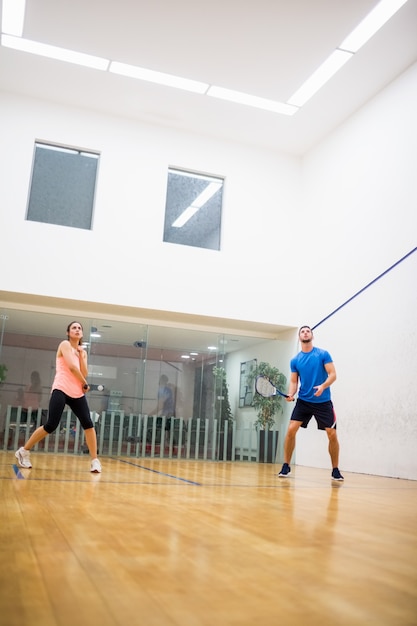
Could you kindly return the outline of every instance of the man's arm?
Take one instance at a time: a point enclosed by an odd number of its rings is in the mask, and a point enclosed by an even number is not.
[[[297,372],[292,372],[290,378],[287,401],[292,402],[298,389],[298,385],[299,377]]]
[[[336,379],[336,372],[335,367],[333,361],[324,365],[326,371],[328,375],[327,379],[321,384],[315,387],[316,391],[314,395],[318,397],[323,393],[324,389],[328,388]]]

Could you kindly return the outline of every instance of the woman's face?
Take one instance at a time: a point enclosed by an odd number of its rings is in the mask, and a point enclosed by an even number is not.
[[[72,322],[74,323],[71,323],[68,329],[68,338],[71,339],[76,339],[79,341],[82,339],[83,335],[83,328],[81,324],[77,322]]]

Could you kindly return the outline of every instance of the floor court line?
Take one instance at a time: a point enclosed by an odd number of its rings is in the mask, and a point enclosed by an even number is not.
[[[267,483],[262,484],[238,483],[234,481],[199,482],[143,465],[124,458],[112,457],[106,457],[106,462],[111,461],[149,472],[158,476],[172,479],[176,482],[158,482],[138,480],[127,480],[111,477],[112,472],[104,467],[104,474],[91,474],[85,470],[74,471],[76,475],[68,477],[68,470],[60,470],[56,468],[41,468],[43,474],[47,472],[53,473],[54,477],[44,476],[36,476],[36,470],[27,469],[22,472],[16,463],[12,463],[13,476],[0,476],[0,479],[12,479],[51,482],[76,482],[83,483],[100,482],[104,484],[137,485],[173,486],[179,482],[187,485],[210,488],[259,489],[278,489],[301,490],[310,489],[343,488],[347,490],[370,491],[388,491],[396,490],[416,492],[416,483],[412,481],[395,481],[392,485],[383,484],[379,485],[374,482],[379,480],[383,481],[388,479],[384,477],[371,477],[366,474],[353,474],[352,477],[346,476],[346,480],[342,482],[329,481],[305,476],[297,476],[296,467],[292,476],[285,479],[279,478],[274,470]],[[372,485],[367,484],[368,479],[372,479]],[[365,482],[358,482],[362,477]],[[65,471],[66,477],[62,475]]]
[[[62,470],[42,468],[42,472],[54,472],[55,478],[35,476],[33,473],[34,469],[27,468],[28,476],[24,476],[16,464],[11,464],[16,478],[24,480],[28,479],[33,481],[46,482],[80,482],[91,483],[91,473],[88,479],[72,478],[65,478],[56,476],[57,472],[63,472],[68,470]],[[145,470],[161,476],[169,478],[191,485],[198,486],[202,486],[202,484],[197,482],[140,465],[126,460],[113,457],[106,457],[110,460],[122,463],[138,469]],[[98,479],[105,484],[133,484],[160,485],[165,483],[146,482],[142,481],[120,480],[108,480],[101,474],[94,474],[93,478],[97,481]],[[0,477],[0,479],[9,479],[8,475],[7,477]]]
[[[155,473],[159,475],[171,478],[193,485],[198,486],[202,486],[200,483],[186,479],[151,468],[136,464],[131,461],[127,461],[123,459],[112,459],[132,466],[141,469]]]
[[[135,468],[148,471],[160,476],[170,478],[190,485],[209,488],[229,488],[254,489],[265,488],[269,489],[284,488],[286,487],[277,482],[262,485],[256,484],[228,483],[209,483],[211,482],[203,483],[194,481],[175,475],[134,463],[134,462],[114,457],[108,457],[109,460],[125,464]],[[55,475],[67,470],[62,470],[42,468],[42,472],[54,472],[55,478],[35,476],[32,470],[28,468],[26,476],[21,472],[16,464],[12,465],[16,478],[24,480],[29,480],[43,482],[70,482],[91,483],[91,475],[83,479],[74,477],[70,478],[65,478]],[[132,484],[136,485],[141,484],[158,486],[162,484],[168,487],[168,483],[108,479],[102,474],[92,477],[97,481],[98,478],[103,484]],[[0,479],[8,478],[10,477],[0,477]]]
[[[280,483],[266,484],[218,483],[200,483],[192,481],[139,466],[135,466],[141,469],[146,469],[154,472],[164,477],[172,478],[186,485],[200,487],[204,489],[214,488],[225,489],[236,489],[257,490],[264,489],[278,491],[286,490],[291,491],[310,491],[328,489],[343,489],[349,491],[359,491],[364,492],[368,490],[372,492],[378,491],[381,492],[402,491],[407,490],[415,492],[417,488],[412,486],[380,487],[361,485],[352,485],[345,482],[339,483],[330,483],[325,482],[312,484],[305,484],[302,480],[294,481],[290,484],[286,483],[285,485]],[[108,479],[100,475],[89,476],[83,479],[77,478],[66,478],[58,477],[54,478],[44,477],[35,477],[33,474],[23,475],[17,466],[13,466],[14,476],[0,476],[0,480],[28,480],[34,482],[46,482],[51,483],[55,482],[68,483],[86,483],[99,482],[104,485],[138,485],[159,487],[162,485],[166,487],[173,487],[178,486],[178,483],[172,483],[137,480],[120,480]]]
[[[25,477],[21,472],[17,465],[15,464],[13,464],[12,467],[17,479],[25,479]]]

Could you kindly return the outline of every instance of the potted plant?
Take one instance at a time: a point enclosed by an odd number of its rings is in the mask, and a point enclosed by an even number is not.
[[[6,378],[8,369],[6,365],[2,364],[0,364],[0,383],[4,382]]]
[[[215,417],[219,423],[219,439],[218,456],[219,460],[223,459],[224,439],[226,435],[227,439],[226,444],[227,448],[226,455],[227,459],[231,460],[232,436],[231,432],[233,424],[233,416],[231,410],[228,392],[228,386],[226,380],[226,368],[214,366],[213,369],[213,374],[215,378],[214,393],[215,391]],[[225,424],[226,420],[228,425],[227,431],[225,434]]]
[[[275,424],[275,416],[283,411],[283,398],[279,394],[266,398],[255,392],[252,403],[252,405],[257,411],[257,418],[254,423],[259,435],[258,439],[259,445],[259,461],[274,462],[278,441],[277,432],[272,430]],[[276,388],[285,392],[287,381],[286,376],[277,368],[266,362],[261,362],[254,367],[249,376],[249,381],[252,385],[258,376],[266,376]]]

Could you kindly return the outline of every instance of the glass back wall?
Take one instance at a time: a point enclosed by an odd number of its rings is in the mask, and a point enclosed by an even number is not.
[[[213,421],[225,416],[225,399],[222,375],[227,372],[227,356],[231,352],[260,342],[257,338],[228,336],[224,334],[123,322],[111,320],[80,318],[84,331],[84,346],[88,353],[90,391],[88,395],[90,410],[98,415],[119,414],[181,418],[185,420],[197,419]],[[66,329],[74,317],[28,311],[0,309],[0,376],[0,434],[3,433],[7,406],[16,406],[47,409],[55,370],[56,350],[61,340],[66,339]],[[34,377],[38,382],[40,390],[35,399],[30,390]],[[227,373],[238,380],[239,372]]]

